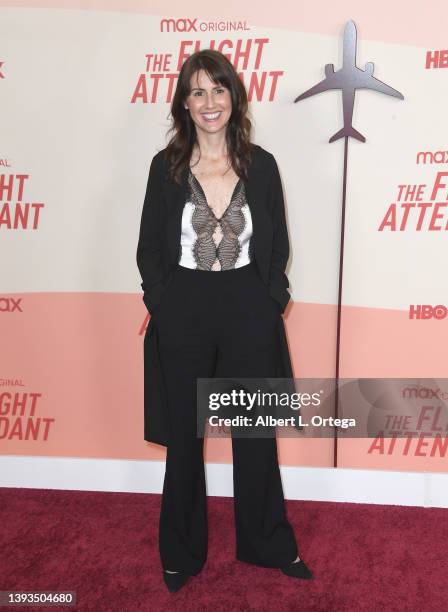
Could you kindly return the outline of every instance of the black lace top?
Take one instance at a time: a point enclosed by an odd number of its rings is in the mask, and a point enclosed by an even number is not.
[[[207,202],[205,194],[197,178],[190,170],[188,177],[189,189],[182,216],[181,251],[179,262],[181,266],[197,269],[215,271],[232,269],[245,265],[253,260],[252,221],[250,210],[246,197],[244,182],[240,178],[235,186],[230,202],[221,217],[217,218],[214,212]]]

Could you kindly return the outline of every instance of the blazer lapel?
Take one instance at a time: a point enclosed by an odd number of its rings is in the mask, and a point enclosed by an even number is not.
[[[266,196],[264,190],[262,178],[263,178],[260,168],[260,162],[259,149],[256,145],[253,150],[252,161],[248,171],[248,179],[245,181],[246,195],[252,218],[254,258],[259,272],[262,279],[267,285],[268,281],[268,275],[265,260],[267,254],[262,245],[266,245],[265,238],[267,217],[265,217],[266,209],[264,203]]]
[[[248,177],[245,182],[244,180],[246,196],[252,219],[253,233],[253,243],[254,255],[256,262],[258,259],[258,241],[257,239],[259,235],[259,208],[256,204],[259,199],[257,175],[257,165],[258,157],[256,148],[253,149],[252,162],[248,170]]]
[[[180,246],[181,226],[183,209],[186,199],[188,191],[188,169],[183,169],[181,176],[181,186],[171,181],[165,184],[166,200],[169,207],[167,213],[166,230],[166,234],[169,256],[172,263],[176,264]]]

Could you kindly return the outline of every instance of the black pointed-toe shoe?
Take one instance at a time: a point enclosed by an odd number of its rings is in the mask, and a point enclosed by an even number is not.
[[[312,579],[313,575],[309,568],[306,565],[303,560],[299,560],[298,562],[294,562],[282,567],[281,566],[281,571],[286,575],[303,579]]]
[[[169,591],[173,593],[181,589],[186,583],[190,577],[190,575],[183,572],[168,573],[164,569],[163,574],[164,581]]]

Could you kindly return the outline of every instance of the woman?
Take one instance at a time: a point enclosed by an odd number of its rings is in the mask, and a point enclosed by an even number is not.
[[[142,215],[137,256],[145,302],[151,318],[145,337],[145,439],[168,447],[159,528],[159,547],[166,585],[171,592],[179,590],[191,576],[198,574],[206,561],[208,541],[205,478],[203,456],[203,438],[197,437],[196,378],[292,376],[282,316],[290,296],[285,271],[289,250],[281,183],[275,157],[251,141],[246,90],[232,65],[222,53],[208,49],[193,54],[182,66],[171,108],[173,135],[167,147],[155,155],[151,164]],[[264,567],[278,567],[286,574],[304,579],[313,576],[299,556],[293,530],[286,517],[275,438],[232,438],[237,559]]]

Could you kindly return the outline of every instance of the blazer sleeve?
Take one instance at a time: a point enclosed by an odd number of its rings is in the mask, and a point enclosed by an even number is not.
[[[271,292],[280,302],[280,307],[281,313],[283,313],[291,297],[288,290],[289,286],[289,282],[285,271],[289,256],[290,248],[286,220],[283,190],[277,162],[271,153],[271,179],[270,183],[271,187],[273,228],[273,236],[270,269],[270,279],[269,284]]]
[[[162,236],[161,223],[163,200],[162,192],[163,166],[160,152],[153,157],[150,167],[142,211],[136,258],[142,280],[143,300],[148,310],[151,314],[159,302],[164,287],[163,282],[163,273],[161,251],[161,240]]]

